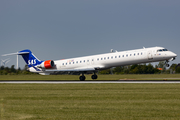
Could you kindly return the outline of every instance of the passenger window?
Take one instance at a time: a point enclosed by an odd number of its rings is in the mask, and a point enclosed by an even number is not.
[[[121,56],[124,57],[124,56],[125,55]]]
[[[100,59],[103,60],[103,58]]]
[[[104,60],[106,60],[106,57],[104,57]]]
[[[110,58],[113,59],[113,56]]]
[[[117,58],[117,56],[114,57]]]
[[[128,57],[128,54],[125,56]]]
[[[120,59],[120,54],[119,57]]]

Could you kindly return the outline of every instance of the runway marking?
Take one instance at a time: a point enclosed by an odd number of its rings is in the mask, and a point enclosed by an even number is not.
[[[180,81],[171,81],[173,80],[169,81],[159,81],[161,80],[154,81],[156,80],[150,81],[151,80],[147,81],[141,81],[143,80],[139,81],[131,80],[127,81],[129,80],[121,81],[123,80],[119,80],[117,81],[0,81],[1,85],[2,83],[13,84],[75,84],[73,83],[79,84],[94,83],[98,84],[107,83],[134,83],[138,84],[147,83],[153,83],[157,84],[168,83],[180,83]]]

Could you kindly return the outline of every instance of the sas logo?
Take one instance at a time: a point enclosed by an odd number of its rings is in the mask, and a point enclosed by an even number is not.
[[[31,65],[36,64],[36,59],[32,60],[28,60],[28,65]]]
[[[75,61],[73,60],[67,60],[68,63],[73,62]]]

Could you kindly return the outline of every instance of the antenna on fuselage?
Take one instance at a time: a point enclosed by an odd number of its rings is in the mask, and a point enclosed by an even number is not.
[[[119,52],[116,50],[111,49],[111,53],[115,52]]]

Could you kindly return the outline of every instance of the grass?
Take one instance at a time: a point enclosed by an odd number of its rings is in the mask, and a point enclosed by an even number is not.
[[[122,79],[124,80],[128,79],[137,80],[180,80],[180,74],[144,74],[146,75],[142,74],[138,75],[134,74],[129,74],[125,75],[98,75],[98,79],[96,80],[118,80]],[[50,75],[46,76],[40,75],[0,75],[0,80],[79,80],[79,76],[77,75]],[[91,77],[91,75],[84,75],[86,76],[86,80],[92,80]]]
[[[149,119],[158,120],[162,120],[166,119],[171,120],[178,120],[180,117],[180,84],[0,84],[0,120],[53,120],[63,119],[67,120],[71,119],[76,120],[92,120],[96,119],[101,120],[117,120],[121,119],[128,120],[151,120]]]

